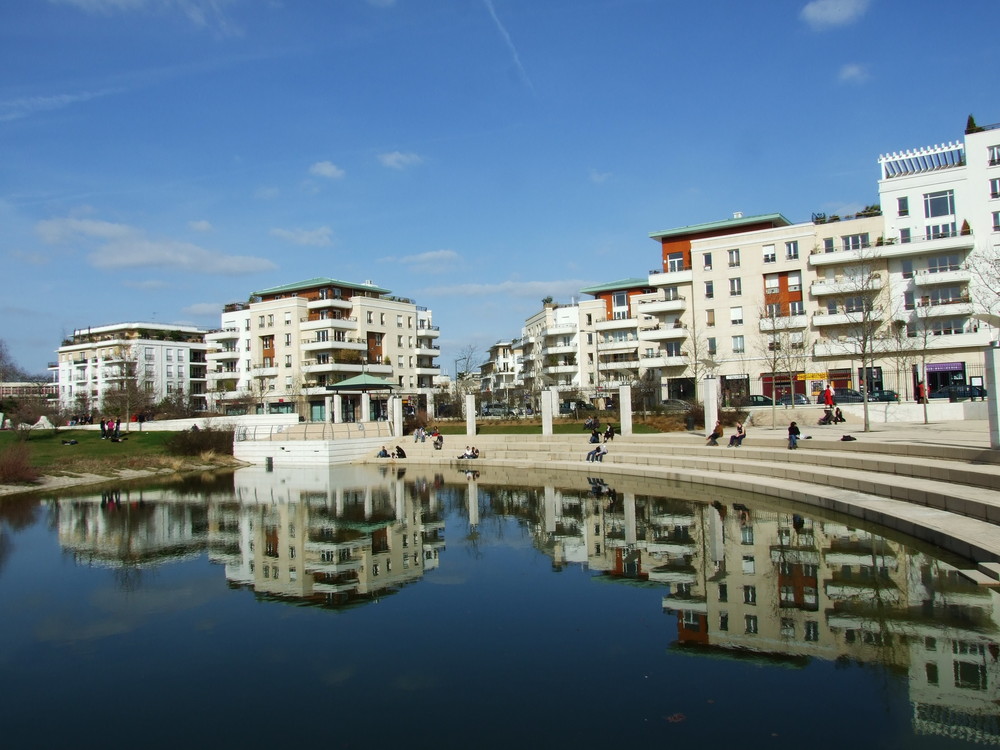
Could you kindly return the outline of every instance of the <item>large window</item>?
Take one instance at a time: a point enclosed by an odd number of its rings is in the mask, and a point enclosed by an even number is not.
[[[842,239],[844,250],[858,250],[869,247],[869,237],[868,233],[861,233],[859,234],[843,236]]]
[[[906,197],[898,197],[897,200],[897,215],[901,217],[905,217],[909,215],[908,198]]]
[[[685,270],[683,253],[678,252],[669,254],[667,260],[667,272],[676,272]]]
[[[728,261],[729,267],[740,267],[740,249],[730,249],[728,252]]]
[[[1000,198],[1000,178],[993,178],[989,180],[989,188],[990,198]]]
[[[741,336],[732,336],[732,350],[734,354],[739,354],[745,352],[745,343],[744,336],[740,335]]]
[[[785,243],[786,259],[790,260],[799,259],[799,250],[797,241],[790,241]]]
[[[708,300],[714,298],[714,281],[705,281],[705,296]]]
[[[951,271],[956,271],[961,268],[958,254],[945,255],[935,256],[928,259],[928,273],[937,273]]]
[[[743,310],[742,306],[738,307],[731,307],[731,325],[743,325]]]
[[[765,245],[762,250],[763,254],[763,260],[764,264],[776,262],[776,253],[774,245]]]
[[[925,194],[924,197],[925,218],[929,218],[954,215],[955,211],[954,194],[953,190],[947,190]]]
[[[741,278],[738,277],[729,279],[730,295],[733,296],[741,296],[742,289]]]
[[[704,266],[704,270],[708,271],[712,269],[712,253],[704,253],[703,256]]]

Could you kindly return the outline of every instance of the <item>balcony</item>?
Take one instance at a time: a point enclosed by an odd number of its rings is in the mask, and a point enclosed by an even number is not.
[[[917,305],[919,318],[930,317],[966,317],[972,314],[974,310],[972,303],[966,299],[960,299],[948,301],[942,300],[934,303],[930,299],[926,298]]]
[[[690,266],[682,269],[665,271],[651,270],[649,274],[649,285],[655,287],[691,283],[693,282],[693,272]]]
[[[914,286],[921,287],[942,284],[966,284],[972,282],[972,272],[966,269],[952,268],[953,269],[933,271],[927,270],[918,271],[913,277]]]
[[[883,320],[884,316],[882,311],[874,309],[868,312],[860,311],[841,312],[833,314],[826,312],[819,311],[814,313],[812,320],[814,326],[857,325],[865,324],[868,322],[877,322]]]
[[[598,346],[600,352],[629,351],[637,348],[640,339],[636,336],[631,336],[623,340],[601,341]]]
[[[759,324],[759,331],[766,332],[805,329],[808,324],[808,317],[804,314],[781,317],[776,317],[766,316],[761,318]]]
[[[680,355],[672,356],[667,356],[643,357],[640,361],[641,367],[649,369],[654,368],[667,369],[665,368],[685,367],[690,362],[686,353]]]
[[[440,346],[430,345],[424,345],[418,344],[415,349],[415,354],[419,356],[440,356]]]
[[[598,331],[617,330],[624,329],[635,328],[637,324],[637,318],[621,318],[617,319],[608,319],[595,321],[594,327]]]
[[[578,372],[579,368],[577,364],[559,364],[555,365],[543,366],[543,371],[547,374],[560,374],[558,373],[572,374]]]
[[[972,235],[955,235],[955,236],[935,238],[929,240],[917,237],[907,242],[900,242],[893,240],[885,244],[856,249],[827,252],[816,250],[809,256],[810,266],[817,267],[855,263],[862,260],[871,261],[949,251],[971,251],[975,245]]]
[[[600,370],[603,372],[618,370],[634,370],[639,368],[640,364],[640,359],[630,359],[626,360],[622,360],[600,361]]]
[[[835,295],[854,294],[879,290],[883,285],[882,275],[876,274],[865,277],[855,278],[847,276],[837,276],[831,280],[818,280],[813,282],[810,287],[810,294],[814,296]]]
[[[218,342],[234,340],[238,339],[240,336],[240,331],[236,328],[227,328],[210,332],[205,335],[206,342]]]
[[[220,350],[210,351],[207,354],[207,359],[210,361],[234,360],[239,359],[240,355],[239,349],[235,347],[227,347]]]
[[[440,333],[440,326],[433,326],[423,325],[417,327],[417,335],[423,337],[439,337]]]
[[[675,299],[664,299],[640,301],[639,305],[637,308],[637,313],[642,314],[652,315],[660,313],[677,312],[682,312],[687,309],[685,297],[681,296]]]
[[[351,301],[337,298],[330,297],[325,299],[315,299],[307,301],[307,309],[312,310],[335,308],[342,309],[350,309],[354,306]]]
[[[436,376],[441,374],[440,371],[440,367],[435,366],[431,367],[423,367],[417,366],[414,371],[416,375]]]
[[[673,325],[661,325],[657,326],[649,326],[640,328],[638,334],[639,341],[649,341],[670,340],[683,339],[688,337],[689,333],[687,328],[683,326]]]
[[[353,331],[357,330],[357,318],[351,317],[344,317],[342,318],[330,318],[313,320],[309,320],[304,318],[300,320],[300,330],[303,332],[315,331],[325,329],[349,330]]]
[[[557,345],[546,347],[542,349],[542,354],[546,355],[571,354],[575,354],[577,350],[576,344],[567,344],[565,345]]]

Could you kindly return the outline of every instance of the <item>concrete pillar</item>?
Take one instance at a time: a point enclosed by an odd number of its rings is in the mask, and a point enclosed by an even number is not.
[[[324,396],[324,421],[329,422],[334,421],[333,414],[333,397],[329,396]]]
[[[543,390],[540,394],[540,405],[542,413],[542,432],[543,436],[551,436],[553,433],[553,407],[549,391]]]
[[[719,417],[718,400],[718,380],[713,377],[708,377],[703,380],[702,391],[705,420],[705,430],[706,434],[710,433]]]
[[[361,395],[361,412],[359,418],[355,421],[362,422],[370,422],[371,406],[371,398],[369,392],[363,392]]]
[[[547,534],[554,534],[556,530],[557,515],[556,512],[556,492],[554,487],[546,485],[544,488],[544,527]]]
[[[994,342],[993,346],[987,348],[984,353],[985,367],[984,387],[988,394],[986,402],[990,435],[990,445],[992,449],[1000,449],[1000,347],[1000,343]]]
[[[400,396],[394,395],[389,397],[389,415],[392,427],[392,434],[397,437],[403,436],[403,402]]]
[[[470,528],[474,529],[478,526],[479,520],[478,497],[478,483],[471,479],[468,483],[468,511]]]
[[[626,385],[619,387],[618,399],[621,425],[620,426],[620,433],[624,436],[631,436],[633,433],[632,406],[631,395],[631,386]]]
[[[343,422],[343,414],[342,401],[343,397],[339,394],[333,396],[333,422],[339,424]]]
[[[466,394],[465,399],[466,425],[466,432],[467,436],[474,436],[476,433],[476,425],[477,415],[476,413],[475,394]]]
[[[634,493],[624,493],[623,497],[625,528],[625,542],[629,545],[635,545],[637,540],[636,507],[636,499]]]
[[[426,395],[426,415],[429,425],[435,418],[435,409],[434,396],[433,392],[428,392]]]

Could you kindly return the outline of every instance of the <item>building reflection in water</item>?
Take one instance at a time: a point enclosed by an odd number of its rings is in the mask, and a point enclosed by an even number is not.
[[[524,488],[524,472],[483,476],[477,472],[415,475],[395,465],[275,471],[252,468],[237,471],[229,491],[178,493],[174,489],[114,491],[87,500],[58,500],[59,542],[82,564],[140,567],[204,553],[223,568],[232,586],[250,589],[264,599],[340,609],[395,592],[438,566],[445,546],[445,518],[454,515],[465,527],[452,530],[474,549],[496,520],[516,520],[557,570],[576,565],[609,580],[659,589],[664,613],[676,621],[677,637],[671,649],[691,655],[720,656],[795,666],[817,658],[845,666],[876,662],[907,677],[915,731],[1000,745],[1000,609],[997,590],[976,585],[960,573],[961,561],[946,561],[897,538],[876,535],[839,518],[801,515],[774,499],[721,494],[708,487],[677,486],[677,497],[656,497],[639,481],[546,477],[539,486]]]

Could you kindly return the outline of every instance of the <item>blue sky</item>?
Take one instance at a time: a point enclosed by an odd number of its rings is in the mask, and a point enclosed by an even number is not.
[[[583,286],[646,273],[659,263],[653,231],[745,214],[779,212],[798,222],[819,211],[845,213],[877,201],[878,154],[960,139],[968,113],[984,124],[1000,121],[996,74],[996,0],[969,0],[947,7],[925,0],[304,0],[4,0],[0,12],[0,335],[21,367],[42,372],[64,336],[81,327],[133,320],[218,326],[221,306],[263,288],[319,276],[373,282],[431,308],[441,329],[442,368],[450,372],[460,349],[514,336],[545,295],[568,303]]]

